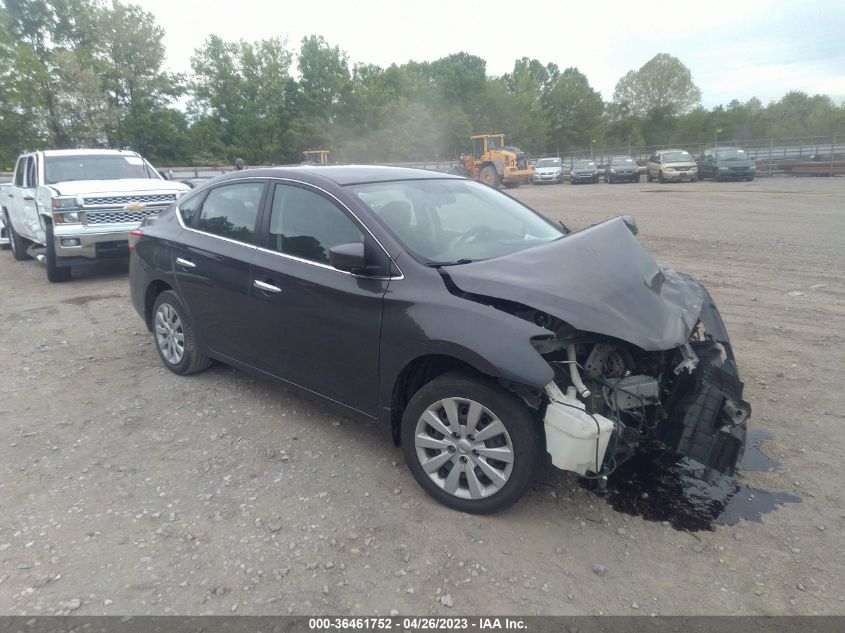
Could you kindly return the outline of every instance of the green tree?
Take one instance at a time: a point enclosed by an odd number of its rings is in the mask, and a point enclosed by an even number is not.
[[[179,113],[167,108],[171,103],[183,94],[183,77],[166,72],[163,68],[165,59],[164,32],[151,14],[134,5],[128,5],[114,0],[111,8],[101,10],[98,25],[99,46],[97,62],[108,101],[117,112],[117,120],[110,132],[110,140],[114,146],[131,148],[154,160],[167,155],[174,161],[173,134],[184,126]]]
[[[639,69],[630,71],[618,81],[614,93],[613,101],[618,104],[627,103],[633,113],[644,117],[651,109],[659,108],[661,112],[669,112],[679,114],[687,112],[701,101],[701,91],[694,83],[689,69],[677,58],[665,53],[661,53],[656,55]]]
[[[549,124],[550,141],[562,151],[580,149],[589,145],[595,131],[601,123],[604,105],[600,94],[591,87],[585,75],[576,68],[566,68],[550,89],[546,101],[546,108]]]
[[[189,113],[195,125],[202,124],[200,133],[192,134],[194,152],[208,158],[209,151],[218,160],[232,161],[240,155],[250,164],[277,163],[291,158],[291,111],[295,94],[295,84],[289,74],[292,56],[281,39],[273,38],[252,42],[227,42],[212,34],[191,59],[194,76],[191,85],[193,97],[189,105]],[[196,141],[201,138],[207,142],[204,146],[196,146]]]

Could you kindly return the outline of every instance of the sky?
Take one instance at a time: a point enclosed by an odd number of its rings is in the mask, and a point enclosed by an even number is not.
[[[702,93],[705,108],[757,96],[765,105],[792,90],[831,95],[837,103],[845,102],[845,0],[784,1],[780,0],[692,0],[564,1],[558,0],[464,2],[436,0],[310,0],[253,0],[239,1],[130,0],[153,14],[166,33],[167,63],[170,71],[189,72],[191,54],[213,33],[228,41],[282,36],[290,49],[297,50],[302,37],[321,34],[331,46],[339,46],[348,56],[350,65],[359,62],[385,67],[410,61],[431,61],[462,50],[487,60],[487,75],[496,76],[509,72],[517,58],[527,57],[557,64],[562,69],[577,66],[606,100],[611,100],[616,81],[628,71],[640,67],[657,53],[670,53],[687,65]]]

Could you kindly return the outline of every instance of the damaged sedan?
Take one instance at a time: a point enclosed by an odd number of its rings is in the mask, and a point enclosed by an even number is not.
[[[130,284],[134,306],[149,328],[164,366],[180,376],[200,372],[215,360],[267,377],[337,404],[347,413],[381,423],[401,448],[414,478],[429,495],[451,508],[478,514],[497,512],[516,502],[530,486],[538,468],[548,459],[555,467],[604,482],[622,462],[646,446],[658,445],[668,452],[701,462],[705,479],[733,473],[744,451],[749,408],[724,324],[708,291],[689,276],[657,265],[637,241],[634,219],[621,216],[573,233],[499,191],[459,177],[419,170],[366,166],[303,167],[246,170],[219,177],[146,222],[131,234]]]

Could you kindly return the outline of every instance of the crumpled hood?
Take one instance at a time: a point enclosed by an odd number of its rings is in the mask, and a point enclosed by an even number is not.
[[[113,194],[117,195],[141,192],[176,192],[189,190],[188,186],[178,182],[157,179],[138,178],[134,179],[104,180],[92,180],[59,182],[48,186],[64,196],[71,196],[91,194]]]
[[[471,293],[518,302],[556,317],[577,329],[622,339],[647,351],[674,349],[686,343],[698,319],[706,294],[704,288],[690,277],[669,269],[661,269],[638,241],[620,217],[572,234],[556,241],[499,258],[447,268],[448,275],[459,289]]]

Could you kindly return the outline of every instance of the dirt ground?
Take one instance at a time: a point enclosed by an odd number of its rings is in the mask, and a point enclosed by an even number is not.
[[[845,453],[843,321],[845,317],[845,179],[782,179],[739,183],[524,186],[512,194],[575,229],[620,213],[632,213],[639,222],[641,240],[660,263],[692,273],[709,287],[728,325],[753,412],[750,427],[772,433],[762,448],[779,466],[742,473],[739,495],[788,493],[802,500],[771,508],[757,519],[700,531],[679,530],[668,520],[651,520],[614,510],[605,498],[581,487],[574,477],[548,468],[525,499],[504,514],[484,518],[459,514],[437,505],[419,489],[405,467],[400,452],[377,427],[355,422],[273,384],[220,365],[201,375],[180,379],[163,368],[149,335],[130,305],[125,262],[78,270],[72,283],[51,286],[38,262],[16,263],[6,250],[0,258],[0,614],[390,614],[820,614],[845,613],[845,553],[842,457]]]

